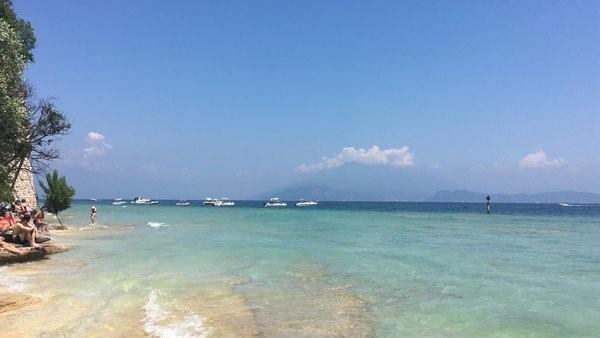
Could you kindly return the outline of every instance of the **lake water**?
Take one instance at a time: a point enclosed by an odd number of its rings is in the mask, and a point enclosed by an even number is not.
[[[322,203],[314,208],[264,209],[259,202],[237,202],[235,207],[219,208],[201,207],[197,201],[188,207],[177,207],[172,200],[153,206],[115,206],[95,201],[98,210],[97,225],[55,234],[55,241],[74,243],[74,249],[42,261],[2,268],[0,283],[6,288],[34,295],[42,300],[25,312],[3,314],[4,329],[14,335],[69,336],[131,336],[148,335],[164,337],[241,336],[442,336],[600,336],[600,205],[568,206],[541,204],[492,204],[492,215],[485,215],[483,204],[449,203]],[[66,224],[87,224],[88,202],[79,202],[63,215]]]

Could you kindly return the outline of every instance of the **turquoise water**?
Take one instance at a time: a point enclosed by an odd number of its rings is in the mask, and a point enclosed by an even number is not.
[[[480,204],[390,203],[345,203],[322,204],[314,209],[263,209],[249,202],[232,208],[180,207],[163,204],[158,206],[115,206],[98,203],[98,225],[60,235],[61,240],[77,244],[73,250],[31,265],[25,277],[26,291],[43,290],[46,302],[37,315],[49,317],[48,308],[66,318],[54,330],[50,318],[45,324],[50,332],[63,335],[115,332],[161,336],[225,336],[229,335],[304,336],[424,336],[438,335],[469,336],[531,336],[600,335],[600,206],[516,205],[496,205],[492,215],[485,215]],[[68,223],[85,224],[89,203],[78,203],[64,215]],[[18,269],[12,267],[10,273],[19,274]]]

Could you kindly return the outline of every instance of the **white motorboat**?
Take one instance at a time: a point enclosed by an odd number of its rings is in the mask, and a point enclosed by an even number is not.
[[[224,206],[233,206],[236,204],[235,203],[227,198],[216,199],[210,198],[206,198],[204,202],[203,201],[203,206],[215,206],[219,207]]]
[[[218,206],[218,204],[219,204],[217,199],[207,198],[206,197],[203,203],[202,202],[203,206]]]
[[[179,206],[188,206],[192,204],[189,201],[185,200],[180,200],[174,205]]]
[[[122,198],[119,198],[115,199],[112,203],[112,205],[123,205],[128,203],[126,200],[125,202]]]
[[[281,201],[279,198],[275,197],[276,198],[272,198],[267,201],[263,203],[263,207],[287,207],[287,203]]]
[[[314,201],[307,201],[301,200],[297,202],[294,204],[298,207],[307,207],[314,206],[318,205],[318,202]]]
[[[235,204],[234,202],[227,198],[222,198],[220,199],[221,205],[219,206],[234,206]]]
[[[153,201],[150,199],[139,196],[137,197],[136,197],[129,203],[134,204],[144,205],[149,204]]]

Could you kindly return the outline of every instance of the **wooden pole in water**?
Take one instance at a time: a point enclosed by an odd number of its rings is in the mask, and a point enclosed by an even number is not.
[[[490,200],[491,199],[489,195],[486,197],[487,205],[487,214],[490,214],[491,213]]]

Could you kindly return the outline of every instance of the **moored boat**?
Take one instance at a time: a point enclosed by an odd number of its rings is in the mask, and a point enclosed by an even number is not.
[[[211,198],[206,198],[204,202],[203,201],[203,206],[215,206],[219,207],[224,206],[233,206],[236,204],[235,203],[227,198],[220,198],[215,199]]]
[[[276,198],[272,198],[267,201],[263,203],[263,207],[276,207],[274,208],[281,207],[287,207],[287,203],[281,201],[279,198],[275,197]]]
[[[128,203],[126,200],[125,202],[122,198],[119,198],[115,199],[112,203],[112,205],[123,205]]]
[[[298,207],[307,207],[314,206],[318,205],[318,202],[314,201],[307,201],[301,200],[297,202],[294,204]]]

